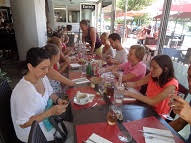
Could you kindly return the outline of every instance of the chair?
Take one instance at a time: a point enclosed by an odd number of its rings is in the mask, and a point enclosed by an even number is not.
[[[190,64],[191,62],[191,48],[188,48],[188,49],[183,62],[185,64]]]
[[[178,50],[174,48],[163,48],[162,53],[167,55],[172,58],[172,57],[177,58],[178,63],[180,60],[182,62],[184,58],[184,56],[182,52],[183,51]]]
[[[0,116],[1,114],[0,123],[0,127],[1,137],[5,142],[6,143],[21,143],[17,138],[15,133],[11,117],[10,106],[10,99],[12,91],[9,85],[6,80],[5,80],[0,83]]]
[[[32,124],[31,129],[29,134],[28,143],[48,143],[48,140],[47,142],[46,138],[43,133],[37,121],[34,121]]]

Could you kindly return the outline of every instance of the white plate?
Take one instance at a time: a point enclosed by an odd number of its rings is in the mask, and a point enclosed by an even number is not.
[[[92,94],[86,93],[88,97],[89,97],[87,102],[83,103],[81,103],[77,101],[77,98],[78,97],[74,96],[74,103],[78,105],[85,105],[93,101],[93,100],[95,96],[96,95]],[[82,94],[81,91],[80,94]],[[77,91],[77,93],[78,93],[78,92]]]
[[[90,82],[87,78],[83,77],[84,78],[80,78],[72,80],[74,82],[77,84],[79,84],[90,83]]]
[[[70,67],[73,68],[78,68],[82,66],[79,64],[70,64]]]

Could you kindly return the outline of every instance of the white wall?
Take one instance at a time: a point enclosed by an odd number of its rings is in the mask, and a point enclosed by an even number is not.
[[[17,44],[19,55],[20,60],[25,60],[26,54],[26,53],[30,48],[35,47],[44,46],[46,42],[46,27],[45,8],[45,4],[44,0],[12,0],[11,2],[13,17],[15,31]]]

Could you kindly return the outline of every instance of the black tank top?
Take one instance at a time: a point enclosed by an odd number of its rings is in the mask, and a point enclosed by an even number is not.
[[[89,43],[91,47],[92,45],[92,43],[90,35],[90,26],[88,29],[88,33],[86,37],[85,35],[85,41]],[[95,49],[99,48],[102,44],[101,43],[101,39],[100,41],[99,36],[96,32],[96,38]]]

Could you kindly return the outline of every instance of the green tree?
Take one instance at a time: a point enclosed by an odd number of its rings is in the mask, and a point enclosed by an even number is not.
[[[155,0],[128,0],[128,4],[127,11],[136,10],[140,10],[147,6],[151,5],[151,3]],[[125,6],[126,0],[117,0],[117,6],[123,10],[125,11]]]

